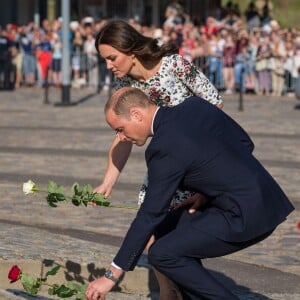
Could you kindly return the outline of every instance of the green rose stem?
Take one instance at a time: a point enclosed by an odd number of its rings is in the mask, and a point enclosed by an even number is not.
[[[90,204],[95,204],[99,206],[102,206],[114,208],[125,209],[138,210],[138,207],[119,205],[112,205],[103,194],[94,193],[91,185],[87,184],[82,187],[76,182],[71,187],[72,196],[64,195],[64,187],[61,185],[59,185],[53,181],[49,181],[48,185],[47,190],[39,189],[33,181],[29,180],[29,181],[23,184],[23,191],[25,195],[41,192],[48,194],[46,198],[49,206],[53,207],[57,207],[57,202],[66,202],[70,199],[74,206],[78,206],[82,205],[86,206]]]
[[[58,270],[60,269],[60,265],[56,266],[46,273],[44,277],[35,278],[28,274],[23,272],[17,265],[13,265],[11,269],[8,274],[8,279],[10,280],[10,284],[20,280],[23,286],[24,290],[32,295],[37,295],[40,290],[42,286],[47,286],[49,295],[57,296],[60,298],[66,298],[75,297],[76,300],[86,300],[85,293],[88,284],[81,284],[69,282],[66,284],[49,284],[47,281],[49,276],[53,276],[57,274]]]
[[[118,205],[113,205],[106,199],[104,195],[98,193],[94,193],[91,185],[87,184],[82,187],[76,182],[72,185],[71,190],[72,196],[65,195],[63,186],[59,185],[53,181],[49,181],[47,189],[39,189],[33,181],[29,180],[23,184],[23,191],[25,195],[41,192],[47,194],[46,198],[47,202],[50,207],[57,207],[58,202],[66,202],[70,200],[74,206],[86,206],[90,204],[94,204],[100,206],[124,209],[138,210],[138,207]],[[8,277],[12,283],[16,281],[20,280],[25,290],[32,295],[36,295],[39,291],[42,285],[49,286],[48,294],[57,296],[61,298],[67,298],[75,296],[75,300],[85,300],[85,292],[87,285],[82,285],[75,283],[68,282],[66,285],[52,284],[47,283],[48,276],[55,276],[61,266],[56,266],[51,270],[47,272],[44,278],[33,279],[29,274],[23,273],[19,267],[15,265],[10,271]]]

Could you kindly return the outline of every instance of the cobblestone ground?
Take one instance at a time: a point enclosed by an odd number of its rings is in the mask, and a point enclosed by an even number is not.
[[[50,105],[43,104],[43,90],[33,88],[20,90],[13,92],[0,92],[0,167],[0,260],[57,258],[83,262],[96,261],[100,254],[108,260],[112,258],[136,211],[93,207],[77,208],[69,204],[61,205],[55,209],[50,209],[42,195],[24,196],[21,189],[23,182],[32,179],[43,189],[51,179],[69,188],[75,180],[82,184],[98,185],[106,167],[106,154],[114,133],[107,126],[104,119],[103,108],[107,95],[85,90],[71,90],[71,104],[78,104],[65,107],[57,104],[61,104],[60,90],[50,89]],[[226,259],[267,267],[300,276],[299,252],[300,248],[300,232],[295,226],[299,219],[300,195],[299,183],[300,173],[300,110],[294,110],[297,100],[290,98],[261,98],[250,95],[244,97],[244,111],[238,111],[238,97],[225,98],[224,110],[242,125],[250,134],[256,145],[255,153],[269,171],[277,180],[296,207],[296,211],[266,240],[259,244],[232,255],[227,256]],[[115,204],[136,206],[139,187],[145,174],[145,167],[143,155],[144,148],[135,148],[109,200]],[[251,293],[242,292],[239,299],[299,299],[291,293],[265,293],[265,297]],[[117,293],[106,299],[150,299],[144,295],[129,295]],[[2,291],[4,299],[26,299],[24,295],[14,297],[10,292]],[[44,232],[42,240],[40,231]],[[154,300],[156,295],[150,295]],[[99,250],[99,238],[101,245]]]

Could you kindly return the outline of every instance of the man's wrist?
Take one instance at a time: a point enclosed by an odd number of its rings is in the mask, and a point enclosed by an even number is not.
[[[118,277],[114,276],[113,272],[109,269],[107,269],[104,274],[104,277],[112,281],[116,284],[118,283],[119,279]]]
[[[104,277],[108,278],[109,279],[115,283],[115,284],[119,282],[122,275],[123,275],[124,271],[120,268],[117,266],[115,266],[111,265],[105,272]]]

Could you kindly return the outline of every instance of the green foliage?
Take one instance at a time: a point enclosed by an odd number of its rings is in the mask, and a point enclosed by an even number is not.
[[[77,295],[77,290],[75,290],[66,286],[63,284],[59,286],[58,285],[54,285],[50,288],[48,290],[48,294],[51,295],[56,295],[61,298],[68,298],[74,296],[76,293]]]
[[[76,300],[86,300],[85,293],[87,286],[87,284],[80,284],[73,282],[68,282],[65,286],[64,284],[60,285],[55,284],[50,288],[48,290],[48,294],[53,296],[55,295],[61,298],[66,298],[73,297],[75,294]]]
[[[42,285],[47,285],[51,287],[48,290],[48,294],[51,295],[56,296],[60,298],[69,298],[75,296],[77,300],[86,300],[85,293],[88,284],[80,284],[73,282],[69,282],[65,284],[47,284],[48,276],[52,276],[56,275],[61,266],[57,265],[47,272],[43,278],[42,277],[34,279],[33,277],[26,273],[21,272],[20,280],[22,284],[25,291],[32,295],[37,295]]]
[[[45,277],[47,278],[48,276],[52,276],[56,275],[60,268],[60,266],[58,265],[56,266],[46,273]]]
[[[26,273],[22,273],[20,279],[22,284],[25,291],[33,295],[36,295],[38,292],[41,286],[41,280],[40,278],[36,279],[33,279],[30,275]]]
[[[60,185],[59,185],[53,181],[50,180],[48,183],[48,192],[51,193],[60,194],[64,194],[64,187]]]
[[[93,203],[99,206],[110,206],[110,201],[109,203],[103,195],[98,193],[94,193],[91,185],[89,184],[85,185],[82,187],[76,182],[72,185],[71,190],[72,196],[68,197],[64,195],[64,187],[58,184],[53,181],[49,181],[47,191],[47,197],[46,197],[48,205],[52,207],[57,207],[57,202],[66,202],[69,197],[73,205],[78,206],[82,205],[86,207],[89,204]]]

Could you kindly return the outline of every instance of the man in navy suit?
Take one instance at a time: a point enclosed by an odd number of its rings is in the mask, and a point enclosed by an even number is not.
[[[207,204],[199,211],[191,215],[184,211],[168,233],[159,237],[149,250],[148,257],[151,264],[168,277],[178,284],[184,299],[239,299],[218,282],[202,265],[201,260],[206,258],[223,256],[243,249],[264,239],[271,234],[278,225],[283,222],[294,208],[281,189],[272,177],[252,154],[254,145],[245,131],[225,113],[199,97],[191,97],[174,107],[157,107],[138,89],[127,87],[117,91],[107,102],[105,110],[107,122],[116,131],[121,141],[130,141],[138,146],[144,145],[149,137],[152,137],[145,154],[148,170],[148,187],[145,199],[129,229],[122,245],[111,266],[104,276],[90,283],[86,293],[87,299],[103,299],[125,271],[133,270],[151,235],[163,227],[172,213],[169,208],[171,200],[177,188],[202,193],[208,198]]]

